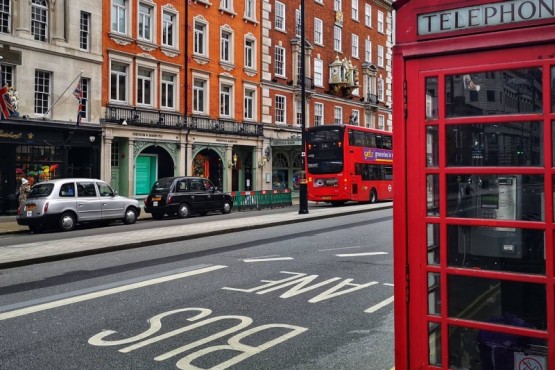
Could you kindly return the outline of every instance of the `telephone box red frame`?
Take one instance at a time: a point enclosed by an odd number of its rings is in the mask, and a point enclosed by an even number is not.
[[[418,15],[505,2],[501,1],[467,0],[398,0],[393,4],[396,11],[396,38],[393,55],[394,147],[394,196],[395,366],[396,370],[411,369],[451,369],[449,354],[449,334],[448,329],[456,325],[474,330],[499,330],[504,333],[529,336],[548,343],[545,354],[546,368],[555,368],[555,290],[553,181],[555,174],[553,148],[553,135],[555,118],[552,80],[555,76],[555,16],[532,20],[522,20],[508,24],[488,25],[422,35],[418,35]],[[543,108],[541,113],[521,114],[521,120],[542,122],[543,162],[542,166],[458,168],[454,169],[446,165],[446,123],[450,121],[440,112],[437,120],[426,120],[425,80],[430,76],[439,77],[438,111],[445,105],[445,77],[450,74],[462,74],[469,71],[516,68],[537,66],[543,70],[542,82]],[[499,226],[491,221],[453,219],[447,215],[446,179],[449,175],[466,171],[480,174],[517,172],[521,174],[543,176],[544,190],[542,201],[545,213],[541,221],[506,221],[500,225],[538,230],[544,233],[545,272],[541,274],[517,274],[504,272],[450,267],[447,262],[447,226],[455,222],[464,225]],[[525,283],[534,283],[545,287],[545,308],[547,321],[543,329],[507,327],[449,316],[448,310],[449,277],[454,275],[513,280]],[[427,260],[427,228],[429,224],[437,225],[439,230],[439,264],[430,266]],[[436,126],[438,134],[438,166],[427,166],[426,126]],[[438,177],[438,215],[430,215],[427,206],[427,175]],[[439,298],[440,308],[435,314],[430,314],[429,301],[429,274],[435,274],[440,280]],[[430,331],[431,323],[441,328],[435,362],[430,364]],[[507,0],[517,7],[533,4],[524,0]],[[474,117],[457,119],[460,124],[473,123]],[[482,117],[485,122],[502,118]],[[544,3],[550,6],[551,0]]]

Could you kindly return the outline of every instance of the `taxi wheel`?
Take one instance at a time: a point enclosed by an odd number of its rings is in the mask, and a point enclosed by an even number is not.
[[[133,208],[131,207],[126,210],[125,215],[123,219],[123,223],[127,225],[128,224],[134,224],[137,220],[137,211]]]
[[[222,214],[226,214],[230,213],[232,208],[232,204],[228,201],[225,201],[222,208]]]
[[[61,231],[71,231],[75,228],[76,224],[76,218],[74,214],[69,212],[64,212],[66,213],[63,213],[59,220],[59,227]]]
[[[189,206],[185,203],[181,203],[179,206],[177,213],[177,216],[180,218],[187,218],[190,212]]]

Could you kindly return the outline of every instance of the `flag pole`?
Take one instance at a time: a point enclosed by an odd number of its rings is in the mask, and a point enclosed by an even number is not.
[[[48,114],[51,110],[59,101],[70,88],[76,81],[82,77],[83,71],[82,69],[79,74],[68,86],[64,91],[58,98],[48,109],[44,114]]]

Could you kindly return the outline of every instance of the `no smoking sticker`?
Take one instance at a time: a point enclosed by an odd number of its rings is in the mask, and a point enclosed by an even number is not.
[[[546,361],[545,357],[540,356],[528,355],[521,353],[516,352],[515,355],[515,361],[514,370],[547,370]]]

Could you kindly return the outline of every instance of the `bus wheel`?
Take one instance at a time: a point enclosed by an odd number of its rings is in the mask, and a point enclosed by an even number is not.
[[[370,195],[369,203],[373,203],[377,202],[377,193],[374,188],[373,190],[372,188]]]

